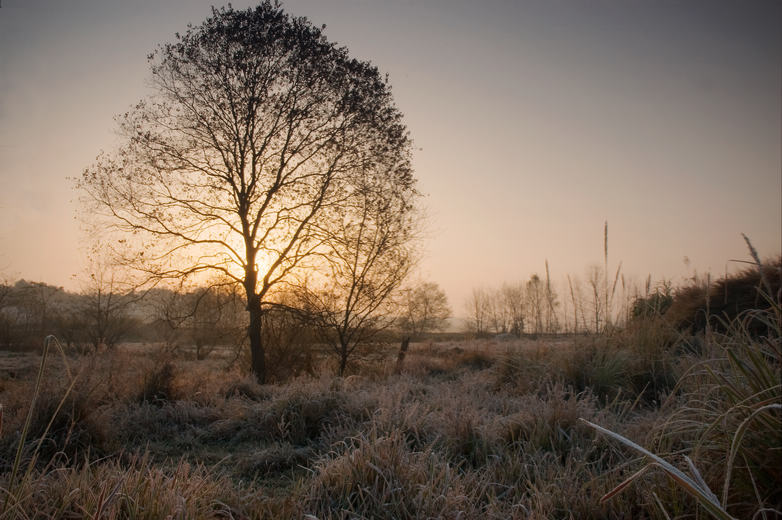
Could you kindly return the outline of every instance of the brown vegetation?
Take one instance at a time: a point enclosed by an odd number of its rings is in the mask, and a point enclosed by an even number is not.
[[[779,286],[779,260],[763,270],[744,271],[703,289],[705,311],[693,303],[699,284],[676,289],[665,283],[625,306],[628,318],[621,328],[615,319],[598,334],[464,337],[410,343],[402,359],[397,354],[399,339],[408,337],[409,327],[377,333],[374,343],[358,344],[349,360],[335,359],[302,312],[282,299],[264,318],[264,340],[276,368],[263,386],[250,373],[251,359],[234,339],[246,324],[231,294],[157,291],[151,312],[128,306],[139,322],[164,316],[174,324],[156,343],[125,343],[103,351],[65,347],[48,335],[42,355],[5,351],[0,358],[0,401],[2,405],[0,447],[0,518],[60,518],[64,517],[155,518],[178,515],[193,518],[688,518],[702,509],[717,518],[782,517],[782,437],[782,339],[780,303],[767,291]],[[23,307],[11,307],[15,334],[40,334],[44,319]],[[71,296],[61,290],[45,300],[48,319],[57,315]],[[704,313],[704,329],[674,327],[676,317],[689,315],[693,323]],[[186,344],[208,336],[206,357]],[[41,283],[34,293],[7,291],[12,296],[49,294]],[[723,307],[710,299],[723,294]]]
[[[702,333],[708,327],[713,330],[724,331],[741,315],[752,309],[770,310],[774,301],[780,301],[779,293],[782,288],[782,256],[771,261],[765,262],[760,270],[755,266],[746,268],[738,273],[719,279],[715,283],[706,285],[694,283],[679,290],[671,306],[665,313],[665,317],[676,329]],[[745,315],[750,321],[747,325],[753,334],[767,334],[764,323]]]
[[[154,359],[144,350],[122,348],[99,355],[72,357],[66,361],[76,382],[72,388],[63,359],[51,358],[22,453],[21,467],[32,471],[11,483],[9,474],[32,392],[32,380],[3,380],[4,432],[1,443],[6,518],[22,518],[35,510],[38,519],[74,515],[149,518],[180,514],[190,518],[458,518],[654,518],[687,516],[699,506],[682,491],[666,484],[664,475],[646,472],[646,486],[632,486],[603,504],[599,499],[638,468],[630,455],[578,419],[602,425],[678,462],[682,453],[689,454],[712,489],[722,490],[728,466],[725,506],[735,516],[752,516],[757,510],[780,511],[779,413],[761,406],[781,402],[779,316],[767,311],[759,317],[774,334],[757,341],[739,318],[725,334],[711,334],[694,350],[693,339],[668,330],[660,317],[640,321],[621,332],[579,339],[483,340],[412,344],[400,375],[395,373],[395,348],[388,347],[354,366],[355,375],[345,379],[334,376],[334,364],[317,365],[318,377],[302,376],[285,383],[262,386],[230,365],[230,357],[199,361],[180,358]],[[29,459],[41,436],[45,436],[36,462]],[[743,428],[743,442],[736,444],[735,432]]]

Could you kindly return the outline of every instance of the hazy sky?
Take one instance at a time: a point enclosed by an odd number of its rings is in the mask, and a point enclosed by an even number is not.
[[[603,221],[609,221],[611,264],[621,261],[628,276],[681,279],[688,271],[682,258],[690,258],[690,270],[724,272],[727,260],[748,257],[740,233],[748,233],[763,256],[779,254],[782,240],[782,105],[782,2],[745,0],[484,1],[440,0],[289,0],[283,3],[287,11],[327,26],[326,35],[389,74],[394,94],[416,144],[415,167],[430,215],[426,255],[421,276],[445,287],[458,315],[471,288],[527,279],[549,261],[553,277],[583,276],[589,264],[602,263]],[[147,54],[187,25],[204,21],[214,0],[3,0],[0,9],[0,274],[77,287],[71,277],[83,268],[83,244],[75,214],[78,207],[68,177],[77,177],[102,149],[111,149],[116,141],[113,118],[146,94]],[[234,1],[240,9],[252,2]]]

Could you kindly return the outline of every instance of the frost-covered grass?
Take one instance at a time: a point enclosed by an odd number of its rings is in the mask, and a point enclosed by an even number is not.
[[[0,440],[0,518],[333,518],[637,518],[694,517],[697,501],[668,481],[663,472],[649,471],[607,502],[599,499],[646,464],[638,454],[592,429],[582,418],[622,435],[686,470],[683,454],[690,457],[733,517],[776,518],[782,508],[779,410],[765,405],[780,403],[780,357],[779,313],[772,310],[753,318],[767,320],[771,333],[757,338],[737,319],[726,333],[687,337],[673,332],[657,317],[608,336],[508,341],[486,340],[412,345],[401,374],[394,373],[395,347],[357,362],[346,379],[328,375],[263,386],[223,362],[159,359],[141,351],[119,351],[68,359],[69,378],[63,361],[51,356],[27,431],[19,470],[11,483],[12,468],[34,389],[34,375],[2,380],[3,425]],[[36,461],[30,459],[43,434]]]

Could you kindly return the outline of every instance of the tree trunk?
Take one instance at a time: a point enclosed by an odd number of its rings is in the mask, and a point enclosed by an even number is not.
[[[340,352],[340,363],[338,376],[342,377],[346,369],[347,362],[348,356],[347,346],[343,345]]]
[[[265,384],[266,380],[266,373],[264,349],[262,339],[262,312],[258,296],[254,295],[248,298],[248,311],[250,315],[250,320],[248,328],[248,335],[250,343],[251,359],[251,368],[252,372],[259,384]]]
[[[403,361],[404,361],[409,345],[410,339],[409,335],[402,340],[396,364],[395,373],[400,374],[402,369]]]

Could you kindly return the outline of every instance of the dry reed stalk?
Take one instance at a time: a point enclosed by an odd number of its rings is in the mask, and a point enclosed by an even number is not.
[[[578,309],[575,296],[573,287],[570,275],[568,273],[567,277],[572,303],[573,301],[574,313],[574,327],[573,332],[577,334],[578,324]]]

